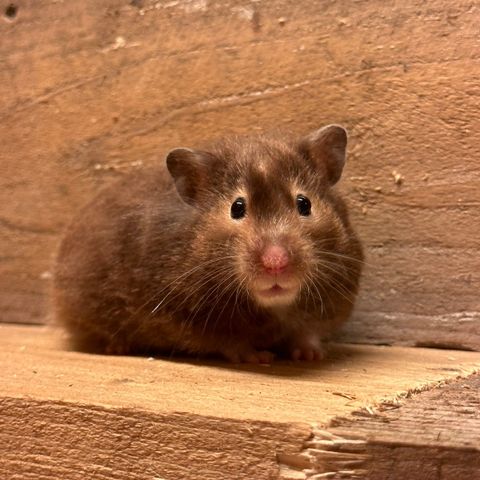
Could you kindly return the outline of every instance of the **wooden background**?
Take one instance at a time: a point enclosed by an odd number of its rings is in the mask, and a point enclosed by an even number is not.
[[[62,231],[75,210],[103,184],[151,162],[161,161],[167,149],[180,145],[191,145],[225,133],[285,128],[302,134],[330,122],[343,123],[350,131],[349,161],[341,184],[351,204],[354,221],[366,245],[369,262],[357,311],[344,336],[351,341],[480,349],[480,2],[467,1],[382,1],[274,0],[270,1],[146,0],[0,0],[0,322],[42,323],[49,320],[49,293],[52,259]]]

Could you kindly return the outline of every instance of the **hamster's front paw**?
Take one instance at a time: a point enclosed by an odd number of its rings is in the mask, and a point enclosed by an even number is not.
[[[290,350],[290,356],[293,361],[318,361],[324,359],[326,355],[326,351],[318,335],[310,333],[298,337],[291,343]]]

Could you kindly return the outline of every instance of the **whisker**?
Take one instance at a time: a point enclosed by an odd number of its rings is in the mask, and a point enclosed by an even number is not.
[[[344,289],[343,286],[332,278],[328,278],[328,284],[330,288],[331,288],[338,293],[346,300],[353,305],[354,301],[354,297],[352,297],[347,296],[352,294],[349,291]]]
[[[217,321],[220,318],[224,311],[227,306],[235,293],[238,287],[238,283],[236,287],[237,288],[232,289],[231,293],[225,301],[224,305],[222,309],[219,313],[217,317]],[[228,288],[229,286],[222,291],[222,297],[226,293],[228,292]],[[216,303],[212,308],[212,311],[218,303],[218,299]]]
[[[196,271],[205,267],[205,266],[231,258],[236,258],[232,256],[224,256],[226,257],[221,257],[204,262],[194,267],[181,275],[164,287],[161,291],[156,293],[149,301],[153,300],[153,297],[161,294],[165,290],[182,279],[186,277]],[[155,313],[173,290],[171,290],[156,306],[151,313]],[[146,304],[142,305],[145,306]]]
[[[201,334],[203,335],[205,331],[210,318],[216,307],[221,300],[228,291],[231,285],[230,284],[231,279],[237,275],[234,273],[226,278],[221,284],[217,286],[213,293],[217,295],[217,300],[212,306],[205,320],[203,329]],[[218,291],[222,285],[223,288],[220,293]],[[225,305],[227,305],[231,295],[227,301],[226,301]],[[217,323],[220,316],[221,315],[217,315]],[[233,294],[236,290],[231,290]]]
[[[201,278],[190,286],[190,290],[185,296],[185,292],[181,290],[177,291],[173,290],[169,292],[169,295],[174,292],[176,293],[167,300],[163,305],[164,308],[169,307],[176,299],[182,295],[184,296],[183,300],[172,310],[168,311],[168,315],[175,315],[195,294],[199,292],[202,287],[210,280],[214,280],[216,276],[220,277],[223,273],[230,270],[228,266],[222,268],[218,268],[211,273],[210,277],[207,277],[207,281],[203,278]],[[137,324],[136,328],[130,332],[130,336],[133,338],[138,331],[142,328],[143,322]],[[140,309],[137,309],[133,314],[138,316]],[[114,335],[115,336],[121,331],[122,327],[120,327]],[[151,317],[155,313],[149,312],[148,316]]]
[[[373,264],[371,264],[362,259],[358,259],[358,258],[336,252],[326,250],[316,249],[316,253],[321,256],[322,255],[327,255],[332,256],[338,258],[340,258],[356,263],[370,267],[373,267]]]
[[[315,298],[315,296],[311,287],[313,287],[315,290],[317,294],[318,298],[320,302],[321,315],[324,316],[325,312],[324,311],[324,304],[322,296],[319,291],[315,281],[315,279],[312,275],[308,275],[308,277],[307,277],[309,281],[307,284],[314,303],[314,308],[317,309]]]
[[[313,266],[314,270],[319,274],[324,277],[328,279],[335,276],[338,280],[343,281],[347,284],[352,284],[354,280],[353,280],[351,275],[349,275],[350,270],[340,264],[329,262],[328,261],[324,262],[318,261]],[[334,273],[333,275],[329,275],[328,272]]]
[[[218,276],[225,271],[227,271],[227,268],[221,269],[212,273],[212,275],[206,278],[201,278],[194,282],[193,284],[189,285],[189,289],[187,293],[181,289],[176,290],[171,290],[168,295],[163,298],[161,307],[165,308],[172,304],[177,299],[182,296],[184,297],[182,301],[175,308],[174,312],[178,311],[195,295],[207,284],[212,281]],[[151,311],[149,315],[154,315],[156,312]],[[170,296],[170,297],[167,302],[167,296]],[[160,306],[156,309],[159,310]]]

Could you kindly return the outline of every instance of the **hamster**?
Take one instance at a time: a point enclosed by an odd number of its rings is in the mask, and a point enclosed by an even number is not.
[[[346,157],[347,133],[341,126],[329,125],[298,140],[264,136],[231,137],[219,141],[204,149],[177,148],[169,152],[161,164],[127,176],[98,194],[71,223],[61,243],[56,261],[54,283],[55,316],[67,329],[77,349],[110,354],[180,354],[220,356],[232,362],[269,363],[276,356],[308,361],[320,360],[324,354],[323,341],[349,317],[357,293],[363,262],[362,246],[349,221],[347,207],[334,187],[341,176]]]

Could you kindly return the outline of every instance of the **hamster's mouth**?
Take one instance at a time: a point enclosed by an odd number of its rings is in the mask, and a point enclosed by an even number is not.
[[[285,288],[277,284],[274,284],[273,286],[267,289],[261,290],[258,292],[260,295],[269,296],[282,295],[287,292],[293,289],[288,288]]]
[[[275,283],[265,288],[264,285],[256,287],[253,292],[259,304],[266,306],[287,305],[293,303],[297,295],[298,287],[296,284],[288,284],[284,285],[276,282]]]

